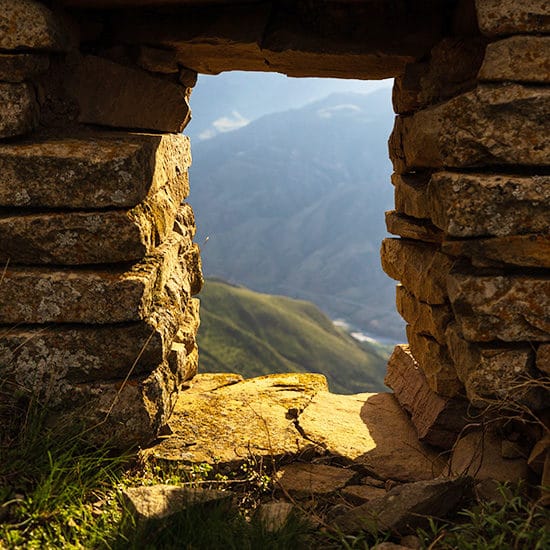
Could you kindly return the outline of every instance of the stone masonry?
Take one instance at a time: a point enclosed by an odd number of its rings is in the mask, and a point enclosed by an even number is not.
[[[549,472],[550,348],[550,12],[545,0],[463,0],[403,2],[308,1],[66,0],[54,4],[32,0],[0,0],[0,397],[5,400],[28,390],[66,417],[84,421],[97,441],[112,439],[121,447],[151,442],[167,422],[184,382],[196,375],[198,359],[195,337],[199,322],[198,294],[202,280],[193,213],[185,200],[189,191],[190,143],[181,133],[190,119],[189,98],[198,74],[240,69],[277,71],[293,76],[395,78],[393,101],[397,115],[389,146],[394,169],[395,210],[386,214],[388,231],[396,236],[382,242],[382,267],[397,282],[396,306],[407,323],[408,344],[397,347],[390,359],[386,381],[423,442],[445,451],[467,447],[473,436],[464,432],[473,424],[494,427],[504,450],[509,439],[530,461],[536,473]]]

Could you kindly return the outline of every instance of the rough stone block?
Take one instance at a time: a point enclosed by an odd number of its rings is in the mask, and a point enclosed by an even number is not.
[[[515,0],[476,0],[476,8],[480,30],[488,36],[495,36],[513,34],[534,34],[550,32],[550,16],[547,0],[523,0],[519,2]]]
[[[49,56],[42,54],[29,54],[25,53],[15,54],[8,54],[2,53],[0,56],[0,81],[18,83],[44,72],[49,68]]]
[[[500,340],[507,342],[528,341],[550,341],[550,279],[545,275],[532,276],[511,274],[507,275],[480,276],[473,273],[456,271],[450,274],[448,280],[449,297],[462,334],[469,341],[478,342]]]
[[[135,207],[149,195],[170,182],[180,185],[187,185],[187,170],[191,163],[189,139],[185,136],[165,134],[159,135],[119,132],[94,132],[77,135],[58,137],[54,136],[34,137],[19,143],[0,144],[0,207],[15,207],[87,209]]]
[[[415,63],[407,64],[402,74],[394,79],[392,91],[392,102],[395,113],[400,114],[410,113],[417,110],[423,106],[420,99],[420,95],[422,88],[421,82],[423,77],[427,75],[429,71],[429,63],[425,62],[421,63]]]
[[[443,233],[429,221],[410,217],[400,214],[395,211],[389,211],[385,213],[386,225],[388,232],[409,239],[418,240],[433,243],[441,243],[443,239]]]
[[[464,256],[470,258],[473,265],[481,267],[503,267],[509,265],[544,268],[550,268],[550,235],[516,235],[486,239],[445,241],[442,246],[443,252],[452,256]]]
[[[0,50],[34,50],[65,51],[68,45],[68,41],[59,22],[52,12],[40,2],[33,0],[0,0]]]
[[[515,348],[505,347],[492,347],[485,345],[473,344],[463,339],[457,326],[453,324],[447,330],[447,340],[449,352],[455,365],[458,376],[464,384],[468,398],[474,406],[484,407],[490,402],[517,403],[527,406],[531,409],[539,410],[550,405],[550,398],[535,378],[534,363],[535,352],[530,345],[524,345]]]
[[[394,186],[394,195],[396,211],[412,217],[423,219],[428,219],[431,217],[430,206],[427,195],[427,189],[429,176],[414,174],[401,175],[397,174],[392,174],[392,183]]]
[[[69,84],[70,92],[78,103],[80,111],[78,118],[80,122],[122,128],[142,129],[176,133],[181,133],[191,118],[185,88],[161,78],[156,77],[145,71],[121,65],[105,59],[93,56],[87,56],[81,59]]]
[[[286,493],[298,498],[308,498],[319,495],[327,495],[335,492],[341,489],[355,476],[355,471],[333,466],[321,464],[303,463],[296,462],[283,467],[279,472],[277,485]]]
[[[538,348],[537,352],[536,361],[536,367],[545,374],[550,375],[550,344],[541,344]]]
[[[176,55],[174,51],[167,50],[145,46],[141,45],[139,49],[138,64],[144,69],[148,71],[166,74],[172,74],[179,73],[179,68]]]
[[[409,324],[406,330],[411,353],[426,377],[430,389],[439,395],[448,398],[452,398],[463,393],[464,389],[458,377],[452,360],[446,346],[439,343],[433,338],[415,332]]]
[[[435,446],[446,449],[450,449],[461,431],[468,422],[467,412],[468,404],[466,400],[460,398],[448,399],[441,396],[432,391],[425,376],[406,345],[398,345],[394,350],[388,362],[388,368],[384,383],[392,389],[401,406],[411,415],[411,420],[417,431],[420,440]]]
[[[480,80],[499,81],[514,81],[538,83],[550,83],[550,36],[514,36],[509,38],[489,44],[487,48],[485,57],[478,76]]]
[[[382,241],[381,255],[382,265],[385,272],[394,279],[401,281],[406,288],[420,300],[432,304],[443,304],[447,301],[446,278],[452,266],[450,258],[439,251],[437,246],[419,242],[393,238]]]
[[[0,83],[0,138],[6,138],[23,135],[31,132],[37,127],[39,116],[39,108],[34,91],[30,85],[25,83]]]
[[[534,166],[547,165],[550,157],[550,144],[546,138],[550,113],[550,89],[538,86],[523,86],[519,84],[481,85],[473,91],[465,93],[439,105],[427,108],[412,115],[397,117],[390,141],[390,155],[396,172],[403,173],[420,169],[452,167],[465,168],[492,165],[523,165]]]
[[[45,327],[4,327],[0,334],[0,371],[2,379],[14,381],[18,387],[31,391],[37,398],[45,400],[55,405],[61,402],[68,385],[122,379],[131,371],[135,377],[149,373],[165,360],[182,360],[181,354],[172,357],[173,341],[184,317],[180,307],[172,306],[157,310],[149,318],[141,322],[106,325],[52,325]]]
[[[431,336],[441,344],[445,344],[445,331],[448,324],[453,318],[452,310],[447,304],[443,305],[432,305],[421,301],[416,298],[402,285],[397,285],[396,290],[396,301],[397,309],[400,314],[407,323],[412,326],[415,332]]]
[[[450,235],[456,237],[468,237],[492,235],[499,236],[534,233],[545,233],[550,225],[550,176],[521,176],[509,175],[463,174],[448,172],[436,172],[431,177],[427,192],[433,223]]]
[[[172,231],[179,205],[187,193],[188,184],[179,178],[165,186],[147,198],[144,202],[130,210],[110,210],[86,212],[71,212],[21,215],[0,217],[0,263],[8,261],[26,264],[84,265],[116,263],[139,260],[154,250]],[[188,247],[191,243],[187,234]]]
[[[154,305],[167,306],[172,303],[185,304],[190,293],[190,278],[185,266],[185,261],[179,251],[181,240],[179,236],[170,239],[152,254],[130,268],[116,267],[93,270],[89,268],[77,269],[67,269],[28,267],[9,267],[5,270],[0,286],[0,323],[6,324],[27,323],[95,323],[99,324],[138,321],[145,319],[150,315]]]

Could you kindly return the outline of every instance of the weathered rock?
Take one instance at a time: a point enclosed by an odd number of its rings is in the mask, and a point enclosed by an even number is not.
[[[480,85],[473,91],[465,93],[439,105],[427,108],[410,116],[398,116],[390,140],[390,155],[396,172],[403,173],[420,169],[453,167],[462,168],[496,165],[523,165],[534,166],[547,165],[550,157],[550,145],[545,138],[550,118],[550,88],[510,84],[506,85]]]
[[[187,68],[182,68],[179,74],[179,80],[181,84],[187,88],[192,88],[196,86],[198,78],[197,72]]]
[[[550,32],[550,17],[548,10],[547,0],[524,0],[520,3],[513,0],[476,0],[476,8],[480,30],[486,35],[491,36],[514,34],[546,33]]]
[[[394,279],[401,281],[408,290],[420,300],[432,304],[444,304],[447,300],[446,279],[452,265],[451,259],[440,252],[437,246],[419,242],[392,238],[382,241],[381,255],[382,267],[387,274]]]
[[[463,388],[455,370],[455,368],[446,346],[441,344],[431,337],[415,332],[411,326],[407,324],[406,331],[411,353],[417,362],[421,370],[426,377],[429,387],[436,393],[442,396],[449,398],[455,397],[463,392]]]
[[[501,456],[501,439],[492,432],[474,431],[461,437],[456,444],[451,457],[450,468],[451,472],[456,475],[469,475],[479,480],[492,479],[503,482],[508,481],[514,482],[522,479],[526,479],[528,470],[526,459],[506,459]]]
[[[68,41],[62,29],[60,22],[46,6],[36,0],[0,0],[0,50],[37,50],[64,51],[68,45]]]
[[[323,376],[312,374],[279,374],[244,380],[239,376],[224,374],[196,376],[190,383],[190,389],[180,392],[168,425],[172,435],[147,451],[145,455],[157,459],[198,463],[217,463],[235,465],[252,456],[275,456],[297,453],[313,444],[301,436],[295,426],[292,416],[288,414],[291,409],[302,411],[318,391],[327,389],[326,380]]]
[[[441,344],[445,344],[445,330],[453,315],[451,309],[447,304],[437,305],[433,305],[420,301],[416,298],[402,285],[397,285],[396,290],[396,301],[397,309],[400,314],[407,323],[412,326],[415,332],[431,336]]]
[[[342,491],[342,495],[348,500],[355,504],[360,504],[385,496],[386,492],[385,488],[380,488],[367,485],[347,485]]]
[[[121,65],[105,59],[93,56],[87,56],[82,58],[69,85],[71,93],[75,98],[80,108],[79,122],[123,128],[154,130],[164,132],[181,133],[190,119],[190,111],[185,92],[185,88],[161,78],[156,77],[145,71]]]
[[[448,172],[437,172],[432,175],[428,187],[427,195],[433,223],[451,236],[462,237],[484,236],[488,235],[501,236],[517,234],[545,233],[550,225],[550,176],[520,176],[510,175],[464,174]]]
[[[295,509],[294,505],[288,502],[282,501],[276,501],[261,504],[258,509],[258,516],[262,524],[267,531],[268,532],[275,532],[281,529],[288,521]]]
[[[470,343],[462,338],[457,327],[453,324],[447,330],[447,339],[449,352],[453,360],[458,377],[464,384],[468,398],[473,405],[482,407],[492,402],[497,401],[504,403],[525,405],[534,410],[539,410],[550,405],[550,397],[537,382],[534,369],[534,352],[531,346],[526,345],[516,348],[482,346]]]
[[[396,78],[393,95],[396,112],[400,114],[411,112],[464,92],[475,86],[477,73],[482,63],[486,40],[479,37],[461,35],[456,37],[447,37],[432,48],[430,61],[406,66],[404,76]]]
[[[461,431],[468,422],[468,402],[461,398],[447,399],[433,392],[429,386],[425,376],[406,345],[400,345],[395,347],[394,351],[388,362],[388,368],[384,383],[392,389],[401,406],[411,415],[411,420],[417,431],[420,440],[443,449],[450,449]]]
[[[117,267],[94,270],[88,269],[67,269],[28,267],[7,267],[0,285],[0,302],[3,306],[0,312],[0,324],[60,322],[65,323],[96,323],[101,324],[144,320],[149,316],[154,306],[167,306],[183,307],[191,293],[190,279],[185,266],[185,262],[179,255],[180,238],[175,237],[170,239],[151,255],[128,269]]]
[[[438,475],[444,465],[436,452],[420,443],[415,429],[393,395],[387,393],[375,394],[337,395],[322,391],[314,396],[311,402],[298,419],[298,425],[307,439],[323,447],[330,453],[373,472],[378,478],[405,481],[430,479]]]
[[[469,258],[474,266],[485,267],[503,267],[510,265],[545,268],[550,268],[550,234],[531,234],[529,235],[516,235],[473,240],[455,240],[443,242],[442,249],[446,254],[453,256],[464,256]]]
[[[536,358],[536,365],[537,369],[550,376],[550,344],[541,344],[538,348]]]
[[[139,205],[130,210],[110,210],[104,211],[31,214],[0,217],[0,262],[4,263],[8,261],[27,264],[83,265],[116,263],[140,260],[159,246],[172,231],[179,205],[184,198],[188,188],[187,182],[177,180],[160,189]],[[191,235],[184,235],[182,246],[191,247]]]
[[[419,240],[424,242],[441,243],[443,239],[443,234],[441,230],[436,227],[428,220],[423,220],[406,216],[393,211],[388,211],[385,215],[386,225],[388,232],[409,239]]]
[[[0,138],[19,136],[32,132],[36,127],[38,123],[39,113],[39,109],[35,94],[31,86],[25,83],[0,83]]]
[[[391,180],[394,187],[394,195],[396,211],[415,218],[420,218],[431,219],[430,204],[426,195],[429,176],[414,174],[401,175],[393,173]]]
[[[146,486],[132,487],[123,490],[122,494],[127,510],[135,519],[137,523],[158,519],[168,518],[192,506],[210,504],[219,504],[231,500],[233,496],[232,492],[210,489],[190,488],[164,484]]]
[[[191,294],[195,295],[199,293],[204,283],[204,280],[202,272],[202,264],[199,245],[194,242],[185,252],[183,257],[190,279],[190,286]]]
[[[277,484],[284,492],[296,497],[300,497],[304,498],[333,493],[341,489],[356,475],[353,470],[320,464],[304,463],[293,463],[282,468],[279,472]]]
[[[6,54],[0,54],[0,81],[18,83],[44,72],[49,68],[49,56],[42,54],[30,54],[26,53],[14,54]]]
[[[448,290],[453,309],[461,331],[466,340],[479,342],[497,340],[509,342],[520,341],[550,341],[550,280],[544,275],[529,276],[512,274],[495,276],[481,276],[471,273],[455,271],[448,276]]]
[[[459,477],[453,479],[443,478],[404,484],[389,491],[385,497],[371,501],[353,509],[336,520],[336,526],[345,533],[356,533],[362,531],[368,531],[374,534],[380,532],[388,532],[402,534],[414,532],[420,527],[428,525],[429,518],[434,516],[441,518],[455,509],[462,500],[471,495],[472,489],[471,479],[466,477]]]
[[[550,36],[514,36],[500,41],[494,42],[488,45],[484,61],[478,75],[481,80],[502,81],[510,81],[550,83]]]
[[[178,186],[187,186],[187,170],[191,163],[189,139],[185,136],[165,134],[158,135],[118,132],[95,132],[71,136],[49,136],[33,138],[18,143],[0,144],[0,170],[2,174],[0,185],[0,206],[13,207],[93,209],[111,207],[121,208],[137,206],[149,195],[171,182]]]
[[[176,55],[174,51],[148,47],[148,46],[141,45],[139,49],[138,62],[141,67],[146,70],[152,72],[156,72],[166,74],[172,74],[179,73],[179,67],[177,61]]]

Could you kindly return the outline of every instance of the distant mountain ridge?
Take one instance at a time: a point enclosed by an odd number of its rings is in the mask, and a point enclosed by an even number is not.
[[[272,373],[297,372],[314,372],[323,374],[327,377],[331,391],[338,393],[351,393],[384,391],[383,381],[388,353],[387,348],[367,343],[360,343],[337,327],[311,303],[288,298],[257,293],[243,287],[228,284],[220,280],[208,279],[200,295],[201,303],[201,326],[199,332],[200,372],[236,372],[247,378]]]
[[[192,193],[190,199],[197,214],[198,242],[209,241],[201,248],[206,276],[217,276],[262,292],[287,295],[312,301],[333,318],[341,318],[363,331],[399,340],[404,338],[402,321],[395,311],[394,283],[381,270],[379,256],[380,243],[385,234],[384,211],[392,207],[393,197],[386,143],[393,121],[389,90],[380,90],[369,94],[337,93],[301,108],[265,116],[242,128],[193,144]]]

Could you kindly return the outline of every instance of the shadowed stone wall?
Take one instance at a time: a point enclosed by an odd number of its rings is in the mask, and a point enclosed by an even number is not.
[[[389,152],[394,165],[395,211],[387,213],[388,230],[396,236],[382,243],[382,266],[397,281],[397,309],[407,322],[408,346],[398,346],[389,362],[387,382],[416,427],[419,438],[441,449],[469,449],[476,432],[457,438],[471,423],[498,427],[498,444],[530,459],[536,473],[550,472],[548,433],[550,354],[550,154],[547,136],[550,125],[550,14],[544,0],[491,0],[434,2],[248,1],[65,0],[63,9],[32,0],[0,0],[0,260],[4,267],[0,279],[0,367],[5,385],[35,392],[65,414],[83,414],[89,424],[99,424],[98,439],[114,435],[121,446],[152,440],[166,421],[178,390],[197,370],[198,301],[191,296],[200,290],[202,279],[192,210],[187,203],[190,144],[181,133],[190,117],[188,100],[198,72],[211,73],[235,69],[279,71],[294,76],[395,77],[393,105],[397,114]]]

